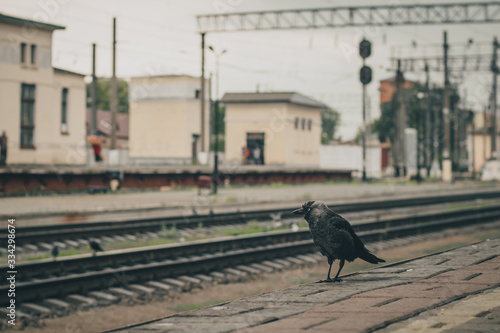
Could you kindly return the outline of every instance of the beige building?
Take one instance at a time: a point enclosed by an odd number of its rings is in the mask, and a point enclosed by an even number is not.
[[[485,162],[491,158],[491,135],[489,114],[480,113],[476,112],[474,115],[474,129],[468,140],[468,155],[474,157],[473,165],[476,172],[481,170]],[[500,133],[498,133],[496,142],[497,152],[500,148]],[[497,129],[500,129],[500,119],[497,120]]]
[[[132,78],[129,86],[130,98],[129,155],[132,163],[164,163],[187,164],[191,163],[192,159],[200,157],[201,145],[201,119],[200,78],[186,75],[164,75]],[[208,80],[206,80],[206,92],[204,124],[204,151],[208,151],[209,123],[209,117]]]
[[[7,164],[85,164],[85,86],[83,75],[52,67],[52,33],[65,27],[37,22],[0,14],[0,130],[6,130],[8,139]]]
[[[0,131],[6,130],[8,138],[7,164],[84,164],[86,156],[85,145],[85,87],[83,75],[52,67],[52,33],[56,30],[64,29],[64,27],[0,14]]]
[[[271,93],[226,93],[221,101],[225,106],[225,156],[226,162],[232,162],[254,164],[267,164],[293,166],[308,166],[315,167],[319,166],[319,151],[321,143],[321,110],[326,106],[314,100],[295,92],[275,92]],[[245,159],[243,150],[246,146],[250,156]]]

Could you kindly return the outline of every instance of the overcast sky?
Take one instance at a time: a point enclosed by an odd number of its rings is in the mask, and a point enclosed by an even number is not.
[[[221,58],[220,71],[220,93],[255,91],[258,84],[261,91],[297,91],[327,104],[341,112],[343,121],[339,132],[344,140],[352,139],[361,123],[361,86],[357,76],[363,60],[356,54],[345,56],[349,47],[357,47],[362,34],[373,43],[372,56],[366,60],[374,71],[374,80],[368,87],[372,119],[379,116],[378,81],[395,75],[388,71],[390,55],[400,56],[441,54],[441,48],[430,45],[442,43],[443,30],[447,30],[452,54],[474,53],[491,54],[493,36],[500,31],[500,24],[476,24],[472,25],[439,25],[356,29],[352,28],[305,30],[216,33],[207,35],[206,42],[217,50],[228,49]],[[196,15],[216,13],[221,2],[232,12],[278,9],[370,5],[430,3],[434,1],[402,1],[355,0],[349,1],[307,0],[99,0],[0,0],[0,13],[32,19],[41,13],[50,17],[50,23],[63,25],[67,29],[54,32],[53,66],[88,74],[91,70],[91,43],[97,43],[97,70],[99,76],[109,76],[111,72],[112,17],[117,17],[117,75],[123,78],[155,74],[187,74],[199,76],[201,72],[200,36],[197,30]],[[483,110],[489,92],[492,74],[486,73],[466,73],[462,80],[454,79],[459,85],[461,91],[467,90],[467,101],[476,110]],[[215,57],[207,51],[207,76],[215,70]],[[460,46],[454,47],[452,43],[465,43],[471,37],[476,45],[468,50]],[[443,73],[435,73],[430,77],[434,83],[442,84]],[[424,74],[405,74],[408,79],[424,80]],[[458,0],[448,1],[439,2],[468,2]],[[410,47],[415,40],[417,48]]]

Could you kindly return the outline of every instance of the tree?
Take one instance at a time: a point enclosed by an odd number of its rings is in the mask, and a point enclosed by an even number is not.
[[[423,97],[419,96],[419,92],[425,92],[425,87],[417,81],[412,88],[405,89],[404,94],[405,106],[407,118],[407,125],[411,128],[418,128],[417,124],[419,115],[424,116],[427,110],[427,97],[424,95]],[[378,134],[380,141],[383,142],[389,139],[394,143],[396,124],[396,94],[394,94],[392,100],[381,104],[381,116],[372,123],[372,131]],[[439,125],[442,120],[443,96],[443,88],[434,86],[430,90],[431,106],[431,129],[435,121],[434,116],[437,112],[439,116],[437,120]],[[459,97],[456,90],[452,89],[450,96],[450,104],[452,107],[458,103]]]
[[[337,110],[327,107],[321,111],[322,127],[322,133],[321,140],[322,144],[326,144],[331,141],[335,140],[335,135],[340,124],[340,114]]]
[[[418,123],[423,124],[427,110],[427,96],[423,95],[419,96],[419,92],[425,92],[424,84],[416,82],[412,88],[405,89],[404,94],[405,105],[407,117],[407,126],[411,128],[420,129]],[[372,132],[377,133],[380,143],[390,139],[391,143],[395,141],[396,129],[396,95],[395,93],[392,100],[381,104],[381,116],[372,123]],[[431,145],[431,150],[433,150],[432,141],[434,124],[437,120],[437,128],[440,147],[443,145],[444,130],[442,125],[443,123],[443,116],[442,112],[443,104],[443,87],[433,86],[430,90],[431,114],[430,120],[431,130],[430,134],[431,142],[424,142],[424,145]],[[451,88],[450,95],[450,120],[453,121],[453,114],[458,111],[458,107],[460,99],[456,88]],[[453,122],[450,126],[450,142],[454,141]],[[451,153],[453,156],[453,145],[450,143]],[[425,134],[421,136],[425,139]]]
[[[99,78],[97,86],[97,95],[98,109],[103,110],[110,111],[110,106],[109,102],[110,100],[110,78]],[[118,101],[117,112],[128,113],[129,109],[128,94],[128,82],[122,79],[117,79],[117,93]],[[90,92],[91,82],[87,86],[87,108],[91,108],[91,90]]]

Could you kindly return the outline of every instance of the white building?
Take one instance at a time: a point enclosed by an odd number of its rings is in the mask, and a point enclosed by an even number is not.
[[[353,177],[362,177],[363,165],[363,147],[352,142],[334,142],[327,145],[321,145],[319,158],[320,168],[326,169],[345,170],[350,170],[354,172]],[[366,157],[366,174],[368,178],[382,178],[381,159],[382,155],[380,145],[378,141],[367,142]]]
[[[209,136],[209,93],[205,97],[205,110],[203,132],[201,128],[201,109],[200,78],[187,75],[162,75],[158,76],[136,77],[132,78],[129,85],[130,114],[129,137],[129,153],[131,162],[137,164],[167,163],[172,164],[190,164],[194,160],[206,160],[206,153],[201,155],[200,151],[208,152]],[[205,79],[206,90],[208,93],[208,80]],[[200,147],[203,141],[204,148]]]
[[[8,138],[7,164],[85,164],[85,87],[83,75],[52,67],[52,33],[65,27],[0,14],[0,131],[6,130]]]
[[[265,92],[263,93],[226,93],[221,100],[225,107],[225,147],[226,161],[234,163],[262,164],[279,165],[299,167],[319,167],[319,152],[321,141],[321,109],[325,108],[325,105],[305,96],[295,92]],[[245,159],[242,151],[246,147],[249,151],[249,156]]]

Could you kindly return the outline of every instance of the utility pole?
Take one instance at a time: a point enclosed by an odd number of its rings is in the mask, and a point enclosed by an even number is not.
[[[208,117],[209,121],[208,140],[208,144],[209,148],[206,150],[210,152],[210,148],[211,140],[213,136],[213,132],[214,130],[210,124],[212,124],[214,117],[213,112],[213,108],[212,89],[213,75],[211,71],[209,75],[208,93],[208,97],[209,105],[208,110],[209,108]]]
[[[113,19],[113,28],[112,65],[112,75],[110,85],[110,91],[111,89],[110,98],[111,122],[111,145],[110,149],[116,149],[116,117],[118,101],[117,96],[117,91],[116,68],[116,16]]]
[[[490,131],[490,121],[488,113],[488,108],[486,105],[483,110],[483,116],[484,130],[485,130],[483,138],[483,166],[487,159],[487,133],[491,132]]]
[[[464,170],[468,170],[467,156],[467,128],[470,120],[469,115],[467,108],[467,89],[464,89],[463,96],[463,105],[459,115],[459,154],[458,158],[459,162],[459,168],[461,171],[463,167]]]
[[[421,173],[420,172],[422,165],[423,161],[423,157],[422,155],[424,150],[423,147],[423,138],[424,122],[424,118],[422,114],[422,112],[417,112],[416,118],[417,126],[417,143],[416,160],[417,172],[415,177],[418,183],[422,181]],[[418,92],[417,97],[419,97],[418,95],[423,93],[419,93]]]
[[[449,91],[450,87],[449,86],[448,59],[448,52],[447,33],[448,32],[444,31],[444,41],[443,45],[444,53],[444,86],[443,99],[444,97],[443,106],[444,138],[443,161],[443,171],[442,178],[444,182],[452,182],[452,167],[450,157],[450,121],[449,116],[450,108]]]
[[[97,87],[96,64],[96,45],[94,42],[92,45],[92,81],[90,89],[91,99],[91,109],[90,134],[94,136],[97,132]]]
[[[425,121],[425,165],[427,172],[427,176],[430,177],[431,161],[431,138],[430,134],[431,130],[430,125],[430,121],[432,106],[431,107],[430,84],[430,79],[429,68],[427,64],[425,65],[426,79],[425,88],[426,92],[427,106]]]
[[[362,156],[363,154],[362,166],[363,170],[362,171],[362,181],[367,181],[366,168],[366,154],[367,134],[366,113],[366,86],[364,83],[362,86],[362,133]],[[365,65],[364,62],[364,58],[363,61],[363,66]]]
[[[459,129],[460,125],[459,106],[454,102],[451,106],[453,113],[454,120],[453,122],[454,138],[453,142],[454,146],[453,151],[454,149],[453,156],[453,165],[456,171],[458,171],[459,167],[459,155],[460,157],[459,136],[460,138]]]
[[[200,151],[205,153],[205,78],[205,34],[203,31],[201,34],[201,78],[200,82],[201,87],[200,92],[201,103],[200,118],[201,123],[200,134],[201,139],[200,143],[201,147]]]
[[[363,118],[362,128],[362,180],[367,181],[366,167],[367,163],[366,154],[367,146],[367,136],[366,107],[366,85],[370,83],[372,79],[372,73],[371,68],[365,65],[365,59],[371,55],[371,44],[368,40],[364,39],[360,42],[359,49],[359,53],[363,60],[363,65],[360,71],[360,80],[362,84],[362,120]]]
[[[491,145],[491,159],[497,159],[496,153],[497,149],[496,139],[497,135],[497,76],[498,72],[497,59],[497,51],[499,46],[496,36],[493,42],[493,53],[491,66],[491,70],[493,74],[492,91],[492,100],[491,104],[492,120],[492,126]]]
[[[212,46],[209,46],[209,50],[213,52],[216,57],[216,99],[214,107],[214,123],[215,121],[214,128],[215,135],[214,148],[214,159],[213,182],[213,194],[217,194],[219,177],[218,170],[218,154],[219,146],[218,148],[219,138],[219,98],[220,100],[219,93],[219,60],[220,56],[221,56],[227,52],[226,48],[219,53],[217,53]]]
[[[396,167],[395,174],[396,177],[404,176],[406,174],[405,167],[405,139],[406,117],[405,107],[403,95],[403,91],[404,79],[403,74],[400,69],[401,67],[401,63],[398,59],[398,68],[396,74],[396,138],[394,144],[394,154]]]
[[[472,118],[472,136],[471,134],[472,140],[472,179],[474,180],[476,179],[476,175],[475,171],[476,167],[476,150],[475,145],[476,147],[475,140],[475,134],[476,130],[475,119],[475,113],[471,111],[468,111],[469,117],[469,119]]]
[[[215,102],[214,109],[214,130],[215,134],[214,147],[214,159],[213,182],[213,194],[217,195],[218,187],[219,176],[218,171],[218,155],[219,133],[219,99],[217,98]]]

